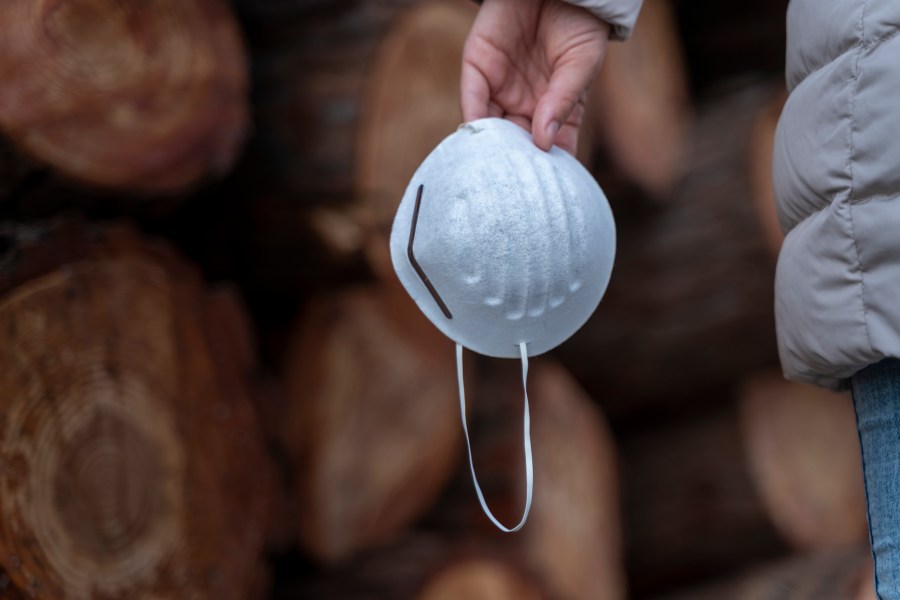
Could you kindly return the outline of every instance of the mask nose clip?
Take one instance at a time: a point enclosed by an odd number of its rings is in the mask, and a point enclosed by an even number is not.
[[[408,258],[410,263],[432,296],[444,315],[448,319],[453,319],[452,314],[432,283],[416,259],[413,252],[414,241],[424,185],[420,184],[418,188],[411,226],[407,251]]]

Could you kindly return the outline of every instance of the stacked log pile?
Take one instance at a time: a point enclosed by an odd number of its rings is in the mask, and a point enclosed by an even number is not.
[[[784,382],[777,371],[771,285],[780,238],[771,189],[771,142],[784,94],[771,42],[784,6],[775,0],[699,11],[697,3],[647,0],[633,40],[613,45],[590,95],[578,155],[606,190],[618,222],[618,259],[607,296],[583,330],[550,355],[533,359],[529,380],[536,491],[529,522],[517,535],[500,535],[486,519],[475,497],[461,431],[453,347],[421,314],[395,279],[386,248],[393,213],[415,167],[459,122],[459,56],[478,6],[468,0],[187,0],[128,5],[107,0],[11,1],[0,23],[0,333],[0,598],[200,597],[217,598],[449,599],[856,598],[872,597],[857,441],[849,397]],[[488,504],[507,525],[519,519],[525,499],[520,365],[466,353],[465,370],[474,461]],[[725,78],[723,63],[759,56],[738,78]],[[740,35],[750,10],[763,37]]]

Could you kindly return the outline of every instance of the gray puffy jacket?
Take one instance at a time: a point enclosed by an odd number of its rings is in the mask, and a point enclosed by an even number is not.
[[[565,0],[569,3],[585,8],[601,19],[612,24],[611,39],[623,40],[629,37],[633,28],[642,4],[643,0]]]
[[[774,181],[781,223],[787,234],[779,260],[776,278],[776,312],[779,351],[786,378],[837,388],[844,386],[853,373],[885,357],[900,357],[900,27],[900,0],[792,0],[788,10],[787,81],[790,93],[777,129],[774,152]]]

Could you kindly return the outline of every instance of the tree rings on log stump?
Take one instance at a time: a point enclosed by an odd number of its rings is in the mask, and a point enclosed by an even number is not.
[[[770,517],[781,534],[795,547],[807,549],[862,543],[868,538],[865,496],[859,444],[852,401],[848,393],[837,393],[812,386],[788,382],[776,371],[752,377],[744,386],[739,403],[741,431],[750,473]]]
[[[286,368],[290,412],[285,420],[284,441],[295,462],[296,503],[302,544],[313,557],[332,563],[343,561],[362,549],[389,540],[430,507],[450,477],[460,456],[459,414],[452,343],[430,324],[402,289],[356,289],[315,301],[303,315]]]
[[[75,179],[99,186],[158,193],[178,190],[210,172],[220,174],[230,167],[239,151],[248,126],[246,59],[237,26],[226,4],[219,0],[132,2],[105,0],[12,0],[5,4],[0,31],[0,126],[24,151]]]
[[[211,351],[205,317],[206,295],[195,273],[164,247],[147,245],[127,229],[105,228],[88,232],[79,226],[22,230],[14,243],[19,255],[1,262],[5,277],[0,277],[0,365],[0,523],[0,562],[16,586],[33,597],[75,599],[99,597],[209,597],[242,599],[249,596],[263,577],[260,562],[272,481],[259,429],[245,390],[225,387],[217,356]],[[71,260],[54,264],[53,255],[69,255]]]

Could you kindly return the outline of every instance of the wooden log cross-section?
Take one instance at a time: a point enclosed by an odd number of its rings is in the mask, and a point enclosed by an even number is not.
[[[77,180],[99,186],[155,193],[177,191],[209,173],[222,174],[235,160],[248,128],[246,61],[236,22],[223,0],[124,2],[112,0],[11,0],[4,3],[0,29],[0,129],[26,153]]]
[[[460,457],[461,442],[452,344],[430,324],[403,290],[359,288],[316,300],[302,315],[285,369],[290,408],[283,422],[284,444],[293,460],[294,504],[300,527],[300,539],[305,550],[316,559],[333,564],[346,562],[361,550],[390,541],[430,507],[450,477]]]
[[[797,549],[808,550],[865,543],[868,538],[862,464],[853,406],[849,393],[840,394],[812,386],[785,381],[779,371],[758,373],[742,386],[738,405],[744,449],[752,479],[771,519],[784,538]]]
[[[70,599],[102,597],[177,597],[254,598],[266,578],[261,562],[273,477],[246,385],[247,364],[237,352],[216,350],[210,332],[217,331],[217,341],[230,345],[231,325],[210,316],[228,314],[220,309],[209,311],[210,299],[195,272],[165,246],[148,243],[123,226],[88,226],[70,222],[56,225],[13,226],[0,231],[6,251],[0,259],[0,472],[0,564],[16,587],[31,597]]]

